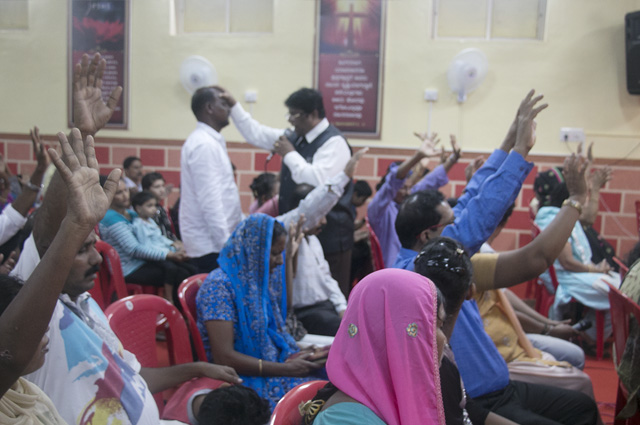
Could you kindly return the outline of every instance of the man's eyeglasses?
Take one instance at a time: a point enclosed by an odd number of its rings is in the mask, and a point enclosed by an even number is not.
[[[438,229],[442,227],[445,227],[451,224],[454,224],[455,220],[455,216],[449,221],[444,223],[440,223],[430,227],[427,229],[433,231]]]
[[[289,113],[285,114],[285,117],[287,121],[290,121],[295,120],[299,118],[303,115],[306,115],[306,113],[302,112],[297,112],[299,113],[291,114]]]

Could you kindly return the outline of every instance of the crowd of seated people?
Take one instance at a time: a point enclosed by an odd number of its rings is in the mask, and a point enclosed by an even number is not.
[[[366,148],[351,153],[340,170],[311,184],[288,181],[287,209],[278,210],[278,177],[264,172],[250,185],[256,199],[248,216],[241,218],[217,254],[216,267],[209,270],[196,296],[197,325],[209,360],[157,368],[144,367],[122,343],[89,293],[103,260],[94,246],[99,237],[117,250],[126,282],[163,287],[165,298],[176,302],[178,284],[199,270],[191,263],[162,204],[167,195],[164,178],[157,171],[142,175],[142,159],[133,156],[125,161],[126,180],[117,169],[100,181],[93,137],[109,120],[123,88],[115,88],[107,102],[89,102],[100,95],[105,62],[97,53],[92,59],[85,55],[74,69],[73,99],[76,128],[67,136],[59,132],[60,151],[44,151],[37,127],[31,134],[38,165],[17,196],[8,193],[8,172],[0,173],[0,191],[7,204],[0,216],[0,243],[5,243],[25,225],[27,213],[37,204],[33,230],[0,270],[0,423],[51,424],[125,423],[132,424],[182,423],[212,425],[224,423],[265,424],[279,400],[300,383],[323,379],[329,381],[301,410],[301,424],[601,424],[590,378],[583,372],[584,352],[568,339],[589,338],[564,320],[561,307],[572,299],[594,310],[608,310],[606,289],[594,282],[603,278],[618,287],[621,281],[605,261],[595,263],[583,226],[594,223],[598,193],[612,174],[606,169],[588,173],[592,158],[571,154],[557,170],[543,171],[535,184],[541,202],[535,219],[542,232],[530,243],[513,251],[497,252],[490,246],[507,222],[515,200],[534,165],[526,159],[535,142],[536,118],[546,107],[532,89],[521,102],[504,140],[487,159],[477,158],[469,168],[465,190],[452,207],[438,189],[448,182],[447,173],[462,155],[454,135],[450,155],[437,150],[437,135],[419,135],[422,144],[410,158],[390,166],[367,209],[368,221],[380,240],[386,269],[367,274],[346,294],[331,271],[333,253],[327,253],[317,236],[330,225],[325,217],[344,202],[351,218],[372,193],[367,184],[353,184],[356,167]],[[559,281],[551,318],[538,314],[507,288],[541,275],[555,262]],[[339,136],[317,109],[292,111],[288,121],[310,120],[296,129],[325,142]],[[247,119],[226,90],[217,88],[213,98],[201,106],[222,121]],[[620,372],[625,385],[636,395],[639,377],[633,367],[638,337],[635,326]],[[298,141],[281,137],[264,144],[283,157],[310,144],[303,133]],[[621,289],[637,300],[638,265],[635,261]],[[54,170],[42,202],[36,202],[50,156]],[[173,388],[164,406],[158,406],[152,395]],[[244,122],[263,138],[278,131]],[[440,156],[442,163],[429,172],[425,159]],[[637,412],[637,396],[630,398],[626,414]],[[295,171],[297,158],[284,161]]]

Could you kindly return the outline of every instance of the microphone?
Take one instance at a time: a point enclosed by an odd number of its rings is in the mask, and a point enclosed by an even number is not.
[[[290,128],[285,129],[285,130],[283,135],[289,140],[290,140],[294,137],[296,137],[296,133]],[[268,163],[273,157],[275,153],[274,151],[271,151],[269,155],[268,155],[266,159],[266,163]]]

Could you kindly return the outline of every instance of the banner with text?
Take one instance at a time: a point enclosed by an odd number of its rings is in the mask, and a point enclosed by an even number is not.
[[[128,118],[128,74],[129,0],[70,0],[69,45],[70,50],[68,67],[69,89],[70,94],[73,81],[73,69],[86,52],[92,60],[95,53],[99,52],[106,61],[106,67],[103,75],[102,96],[105,103],[114,87],[120,86],[124,88],[123,93],[110,120],[105,127],[126,129]],[[73,100],[70,95],[69,102],[69,125],[73,127]]]
[[[384,28],[384,0],[319,0],[318,29],[316,55],[316,86],[323,96],[327,119],[341,130],[349,135],[376,138],[380,138],[381,89],[383,58],[382,44]]]

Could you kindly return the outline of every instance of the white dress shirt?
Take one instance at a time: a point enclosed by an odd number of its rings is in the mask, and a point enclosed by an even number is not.
[[[199,257],[212,253],[219,253],[228,238],[237,225],[243,218],[238,190],[233,175],[232,166],[227,153],[226,142],[221,134],[206,124],[198,122],[196,129],[191,133],[183,145],[181,152],[181,193],[179,215],[180,230],[186,253],[191,257]]]
[[[314,155],[310,164],[296,151],[289,152],[284,156],[283,161],[290,169],[293,181],[297,184],[305,183],[314,186],[320,185],[343,170],[351,155],[347,142],[342,136],[334,136],[327,140],[323,145]],[[237,103],[231,110],[230,115],[238,130],[249,143],[267,150],[273,150],[273,145],[278,138],[284,134],[284,130],[269,127],[261,124],[252,118],[250,114],[243,110],[241,104]],[[329,125],[328,119],[324,118],[318,124],[305,135],[306,143],[312,143]]]
[[[340,289],[336,280],[332,278],[328,263],[325,259],[322,247],[316,236],[305,236],[301,242],[298,253],[298,264],[296,274],[293,283],[293,296],[292,307],[298,308],[315,304],[322,301],[330,300],[338,313],[346,309],[346,300]],[[317,226],[321,218],[329,212],[342,196],[344,188],[350,179],[344,172],[341,172],[322,185],[316,186],[300,203],[298,207],[276,218],[288,229],[291,223],[296,223],[302,213],[305,217],[304,230],[312,229]]]

